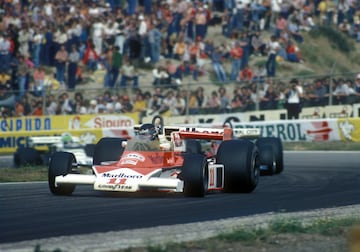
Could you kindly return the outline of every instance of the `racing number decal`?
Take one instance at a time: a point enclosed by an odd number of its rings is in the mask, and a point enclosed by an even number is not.
[[[125,184],[127,179],[125,178],[119,178],[121,179],[117,178],[112,178],[108,180],[108,184],[118,184],[122,185]]]

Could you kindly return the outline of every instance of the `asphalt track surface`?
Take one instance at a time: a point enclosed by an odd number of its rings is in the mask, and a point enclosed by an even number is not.
[[[5,243],[60,236],[68,236],[78,234],[88,234],[96,232],[116,231],[140,228],[214,220],[271,212],[293,212],[323,208],[360,204],[360,152],[285,152],[285,170],[281,175],[269,177],[262,177],[258,186],[252,194],[211,194],[203,198],[186,198],[179,194],[131,194],[103,193],[95,191],[89,186],[78,186],[72,196],[55,196],[50,193],[46,182],[26,183],[10,183],[0,184],[0,243]]]

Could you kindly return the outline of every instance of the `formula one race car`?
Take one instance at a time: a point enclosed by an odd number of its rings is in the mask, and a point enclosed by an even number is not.
[[[77,161],[75,156],[68,152],[57,152],[52,155],[49,167],[48,179],[50,191],[56,195],[69,195],[73,193],[76,185],[86,184],[93,185],[95,190],[106,191],[128,192],[153,191],[180,192],[189,197],[202,197],[210,191],[238,192],[249,193],[255,189],[258,183],[260,174],[271,175],[280,173],[283,169],[283,157],[281,141],[277,138],[255,138],[259,136],[259,129],[252,129],[212,128],[164,126],[163,127],[161,118],[154,118],[153,123],[135,126],[136,136],[129,140],[120,138],[103,138],[96,144],[93,159],[93,174],[80,174],[77,170]],[[201,141],[216,141],[220,142],[214,155],[205,155],[201,145]],[[161,122],[156,124],[156,120]]]
[[[68,152],[74,154],[78,165],[85,166],[92,166],[93,161],[92,157],[94,150],[95,144],[87,144],[85,145],[81,143],[79,137],[72,136],[68,133],[64,133],[60,136],[47,136],[29,137],[29,147],[19,147],[16,151],[13,156],[14,165],[17,167],[27,165],[49,165],[50,158],[53,153],[61,151]]]

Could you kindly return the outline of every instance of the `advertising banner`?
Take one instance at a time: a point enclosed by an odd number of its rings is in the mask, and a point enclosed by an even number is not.
[[[17,117],[4,119],[0,120],[0,153],[12,153],[19,147],[25,147],[29,145],[28,138],[34,136],[58,136],[66,132],[78,137],[85,143],[96,143],[101,137],[117,137],[128,138],[133,135],[133,127],[138,121],[138,113],[128,113],[130,114],[112,115],[105,115],[100,114],[96,115],[61,115],[53,116],[31,117]]]

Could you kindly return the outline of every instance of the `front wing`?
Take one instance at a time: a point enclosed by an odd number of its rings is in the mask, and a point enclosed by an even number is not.
[[[180,172],[174,169],[163,171],[160,169],[154,171],[150,174],[146,175],[140,175],[130,169],[122,168],[109,173],[109,172],[97,174],[68,174],[64,176],[55,176],[55,184],[93,185],[94,190],[104,191],[125,192],[152,191],[183,192],[184,186],[184,181],[178,178]],[[223,189],[224,179],[224,167],[220,164],[210,164],[208,166],[208,190],[211,191]]]

